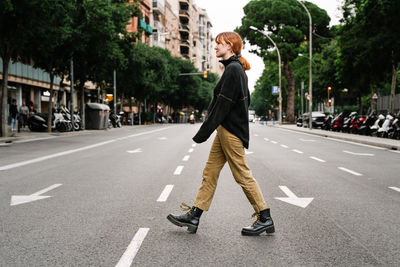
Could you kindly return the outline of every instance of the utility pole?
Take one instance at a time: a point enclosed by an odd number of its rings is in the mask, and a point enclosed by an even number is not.
[[[74,70],[73,61],[73,57],[71,57],[70,64],[70,91],[71,97],[70,106],[71,122],[73,126],[74,126]],[[72,126],[72,131],[74,131],[74,127],[73,128]]]

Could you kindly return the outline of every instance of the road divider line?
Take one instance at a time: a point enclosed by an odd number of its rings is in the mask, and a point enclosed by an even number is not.
[[[196,147],[196,144],[192,144],[192,147]]]
[[[185,166],[177,166],[176,171],[175,169],[174,175],[180,175],[184,167]]]
[[[303,154],[303,152],[299,150],[295,149],[294,149],[291,151],[301,154]]]
[[[362,174],[356,172],[343,167],[339,167],[337,168],[341,170],[357,176],[362,176]]]
[[[279,145],[284,148],[288,148],[288,146],[283,144]]]
[[[374,156],[374,154],[368,153],[358,153],[345,150],[343,150],[343,152],[349,154],[353,155],[366,156]]]
[[[314,142],[317,140],[309,139],[305,139],[301,138],[298,140],[305,142]]]
[[[326,162],[326,161],[313,156],[310,156],[311,159],[321,162]]]
[[[187,151],[190,153],[191,153],[195,150],[192,148],[191,148]]]
[[[164,189],[161,194],[157,200],[157,202],[164,202],[166,201],[174,186],[175,185],[166,185]]]
[[[188,161],[190,157],[189,155],[185,155],[183,159],[181,160],[184,161]]]
[[[269,139],[268,138],[264,138],[265,141],[269,141]]]
[[[149,228],[140,228],[135,235],[126,250],[117,264],[116,267],[127,267],[131,266],[132,262],[140,248],[142,243],[144,240],[146,236],[149,231]]]
[[[164,128],[140,133],[131,135],[121,138],[106,141],[91,145],[86,146],[79,148],[53,154],[33,159],[16,163],[0,166],[0,171],[7,170],[27,165],[58,157],[63,156],[82,151],[98,147],[115,142],[118,140],[126,139],[131,137],[135,137],[160,131],[168,129],[173,127],[168,127]]]
[[[356,145],[361,146],[372,148],[379,150],[385,150],[386,148],[379,147],[371,145],[363,144],[350,141],[342,140],[329,137],[326,138],[326,139],[339,142],[352,144]]]
[[[396,187],[389,187],[389,188],[398,192],[400,192],[400,188]]]
[[[275,141],[270,141],[271,143],[275,144],[279,143]]]

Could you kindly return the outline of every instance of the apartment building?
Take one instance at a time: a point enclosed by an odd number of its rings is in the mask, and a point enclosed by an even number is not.
[[[143,30],[142,35],[140,38],[141,41],[149,45],[152,45],[152,40],[151,36],[153,33],[152,20],[151,22],[152,12],[152,5],[151,0],[141,0],[139,3],[139,7],[142,13],[142,18],[138,18],[136,17],[132,18],[129,24],[127,25],[126,30],[129,32],[138,32],[140,28],[141,29]],[[130,0],[130,4],[131,3],[135,2],[132,0]]]

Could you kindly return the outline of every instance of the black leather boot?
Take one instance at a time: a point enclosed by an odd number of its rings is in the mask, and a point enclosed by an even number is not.
[[[183,203],[182,202],[181,208],[185,211],[189,211],[185,214],[180,216],[169,214],[167,217],[168,220],[174,224],[181,227],[186,226],[188,227],[188,231],[192,233],[196,233],[199,224],[199,220],[203,210],[200,209],[196,207],[191,207]]]
[[[270,215],[270,209],[265,209],[267,210],[260,211],[260,213],[254,213],[252,217],[257,217],[257,220],[250,226],[242,228],[242,235],[251,236],[255,236],[265,231],[267,233],[274,233],[275,231],[274,224],[272,219]]]

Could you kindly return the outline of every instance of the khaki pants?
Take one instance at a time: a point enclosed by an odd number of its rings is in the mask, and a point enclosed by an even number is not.
[[[211,204],[216,188],[220,172],[227,161],[236,181],[242,188],[246,196],[256,212],[266,209],[266,205],[258,184],[252,175],[251,171],[248,167],[245,160],[245,153],[242,141],[223,127],[219,126],[217,129],[217,134],[212,145],[208,160],[204,169],[202,184],[199,190],[195,201],[194,206],[207,211]]]

